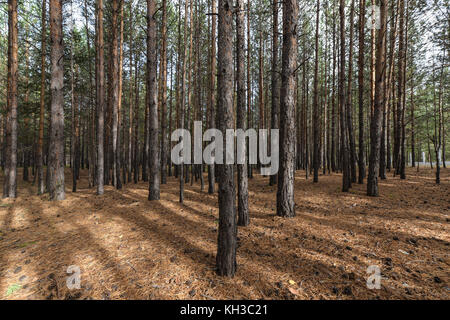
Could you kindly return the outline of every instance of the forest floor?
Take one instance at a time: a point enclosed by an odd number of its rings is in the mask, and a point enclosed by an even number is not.
[[[305,180],[304,171],[297,172],[295,185],[296,217],[288,220],[276,216],[276,186],[268,187],[268,179],[257,176],[249,182],[251,225],[238,231],[237,272],[235,279],[219,278],[215,272],[218,218],[217,197],[201,191],[199,184],[186,185],[184,206],[178,203],[178,181],[168,177],[169,184],[162,186],[161,202],[148,202],[147,183],[126,184],[121,192],[107,186],[104,197],[96,197],[95,190],[87,188],[87,171],[82,172],[78,193],[72,193],[70,169],[66,173],[67,200],[60,202],[48,202],[48,195],[36,196],[36,187],[29,183],[19,182],[19,199],[0,201],[0,299],[450,299],[450,264],[450,169],[443,169],[440,187],[434,184],[434,171],[422,167],[419,172],[409,168],[405,182],[391,176],[380,184],[380,198],[370,198],[365,195],[365,185],[355,185],[350,193],[341,193],[341,175],[321,176],[318,184]],[[81,268],[81,290],[68,290],[66,283],[68,267],[73,265]],[[367,268],[373,265],[381,268],[381,290],[367,288]]]

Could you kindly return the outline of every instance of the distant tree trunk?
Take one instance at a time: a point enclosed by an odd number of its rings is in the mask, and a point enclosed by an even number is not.
[[[345,108],[346,104],[345,89],[345,0],[340,0],[340,9],[339,7],[340,15],[340,59],[339,82],[339,99],[340,117],[340,121],[341,143],[340,148],[342,165],[341,165],[343,173],[343,185],[342,192],[348,192],[351,187],[351,181],[350,164],[348,142],[348,135],[346,118],[346,112]]]
[[[31,147],[29,139],[30,131],[30,119],[28,115],[25,115],[24,119],[23,146],[23,181],[29,181],[30,150]],[[29,69],[29,44],[28,41],[25,45],[25,67],[24,86],[25,92],[24,97],[23,104],[27,107],[29,103],[30,92],[29,83],[29,75],[28,77]],[[29,30],[29,26],[27,25],[24,31],[28,34]]]
[[[133,118],[134,114],[133,105],[133,78],[132,80],[133,74],[133,39],[132,35],[133,25],[133,18],[132,3],[131,0],[129,4],[130,18],[129,16],[130,22],[129,45],[129,72],[130,76],[129,85],[129,115],[128,142],[127,169],[128,183],[132,182],[132,173],[133,165],[132,167],[133,159],[133,124],[134,126]]]
[[[277,215],[284,217],[295,217],[294,184],[295,146],[295,75],[297,56],[298,18],[298,5],[296,0],[285,0],[283,4],[283,39],[282,62],[282,80],[281,93],[280,116],[280,165],[277,198]]]
[[[219,228],[217,258],[217,273],[222,276],[233,277],[235,274],[237,265],[236,260],[237,236],[235,199],[234,165],[221,164],[218,171],[219,175]],[[234,129],[233,112],[233,46],[232,17],[233,5],[231,0],[219,0],[218,61],[218,113],[221,115],[219,119],[219,128],[223,133],[228,129]],[[223,150],[225,156],[228,150]],[[224,136],[224,146],[226,139]]]
[[[336,67],[337,63],[336,37],[336,8],[335,1],[333,3],[333,29],[332,33],[333,49],[333,61],[332,84],[332,100],[331,123],[331,168],[333,172],[337,172],[336,155],[336,139],[337,135],[336,128],[336,113],[337,115],[336,108]]]
[[[251,23],[250,19],[251,15],[250,5],[251,7],[250,1],[247,1],[247,128],[251,128],[252,106],[251,107],[252,100],[251,77]],[[253,179],[253,173],[252,166],[250,163],[250,157],[248,157],[248,177]],[[246,145],[248,146],[247,150],[249,150],[249,143]]]
[[[119,152],[118,148],[119,130],[118,131],[119,113],[118,107],[119,101],[119,82],[118,75],[119,77],[118,42],[118,26],[119,0],[112,0],[112,23],[111,27],[112,31],[112,40],[110,48],[110,64],[112,73],[110,77],[112,90],[111,94],[112,114],[112,141],[113,169],[112,167],[113,175],[113,181],[116,188],[120,190],[120,168],[118,168],[118,164]]]
[[[188,26],[188,19],[189,5],[189,1],[185,1],[185,5],[184,34],[184,41],[183,39],[184,46],[184,50],[182,54],[182,58],[183,62],[182,64],[181,81],[180,118],[180,128],[182,131],[185,127],[185,113],[186,91],[186,75],[188,52],[187,32]],[[184,203],[184,193],[185,171],[185,166],[183,162],[179,167],[180,183],[180,193],[179,197],[180,203]],[[180,154],[181,157],[184,157],[184,154]]]
[[[246,99],[245,76],[245,26],[244,15],[245,17],[243,0],[237,0],[237,9],[238,11],[236,17],[237,41],[236,45],[237,47],[237,110],[237,123],[236,128],[246,130],[245,120],[246,116]],[[246,160],[243,165],[238,163],[237,169],[238,173],[238,226],[248,226],[250,222],[249,216],[248,197],[248,177]],[[243,149],[246,150],[246,142],[244,141]]]
[[[75,91],[73,94],[73,106],[72,104],[73,112],[73,134],[72,138],[73,150],[72,160],[73,158],[72,173],[73,185],[72,192],[77,192],[77,180],[79,172],[80,148],[79,140],[80,140],[79,118],[79,114],[78,97]],[[73,82],[73,88],[76,88],[77,75],[75,71]]]
[[[271,124],[272,129],[279,129],[280,95],[279,79],[278,60],[278,39],[279,35],[278,28],[278,0],[272,0],[273,20],[273,27],[272,50],[272,68],[271,72],[272,82],[272,103]],[[270,176],[270,186],[276,185],[278,178],[277,174]],[[242,58],[242,62],[244,65],[244,55]],[[243,113],[242,115],[243,119],[245,116]],[[239,63],[241,58],[238,57]]]
[[[411,130],[411,153],[412,167],[416,167],[416,162],[415,151],[416,153],[415,146],[415,123],[414,96],[414,73],[411,78],[411,89],[410,96],[411,112],[410,116]]]
[[[353,55],[354,21],[354,6],[355,0],[351,0],[350,23],[349,53],[348,81],[348,86],[346,106],[346,116],[348,135],[348,139],[350,155],[350,164],[351,182],[355,184],[357,180],[356,171],[356,156],[355,137],[353,127],[353,103],[352,99],[353,67]]]
[[[319,28],[320,6],[320,0],[317,0],[316,18],[315,43],[315,54],[314,77],[313,116],[313,161],[314,177],[313,179],[316,184],[319,180],[319,161],[320,163],[319,154],[320,125],[319,122],[319,95],[318,88],[319,76],[318,72],[319,66]]]
[[[65,167],[64,150],[64,94],[63,90],[64,72],[63,55],[64,57],[62,26],[62,0],[50,0],[50,23],[51,45],[51,60],[52,64],[51,81],[52,98],[51,105],[51,130],[49,150],[49,191],[51,200],[65,200],[64,167]]]
[[[400,17],[399,32],[398,57],[398,88],[397,99],[396,122],[396,142],[394,148],[394,157],[396,170],[396,174],[401,174],[401,156],[400,154],[402,137],[401,134],[401,124],[403,104],[403,93],[404,95],[403,86],[404,69],[403,64],[405,63],[404,58],[404,13],[405,9],[404,0],[399,0],[400,5],[399,12]]]
[[[161,51],[160,62],[161,68],[160,72],[161,78],[161,102],[160,100],[161,108],[161,136],[162,140],[161,157],[161,184],[166,184],[167,182],[167,117],[166,115],[167,111],[167,0],[162,0],[162,38]],[[169,117],[171,116],[169,112]]]
[[[211,33],[210,37],[211,41],[210,61],[209,90],[209,128],[212,129],[216,127],[215,122],[215,97],[216,75],[216,14],[216,0],[211,0],[211,10],[212,14],[211,19]],[[214,164],[208,166],[208,194],[215,194],[215,183],[216,179],[215,174],[215,168]]]
[[[157,58],[156,54],[157,42],[157,35],[155,13],[155,0],[147,0],[147,90],[149,109],[149,195],[148,199],[151,201],[160,199],[160,171],[159,150],[160,146],[158,136],[159,132],[157,96],[157,85],[156,74]],[[166,117],[165,113],[161,116]],[[165,100],[165,91],[163,99]]]
[[[121,172],[122,160],[122,149],[120,136],[122,119],[121,116],[122,104],[123,82],[123,50],[124,28],[124,0],[120,0],[119,4],[120,20],[119,46],[118,61],[118,90],[117,99],[118,97],[117,106],[117,132],[116,149],[117,151],[115,161],[116,159],[116,176],[117,178],[116,183],[116,187],[118,190],[122,189],[122,184],[120,172]],[[126,183],[125,179],[123,182]]]
[[[386,103],[385,94],[386,59],[386,47],[387,11],[387,0],[380,0],[380,28],[377,32],[377,50],[376,59],[375,98],[374,100],[375,104],[373,116],[371,121],[370,140],[370,152],[368,178],[367,189],[367,196],[379,196],[378,182],[380,159],[381,125],[382,117],[382,113],[384,109],[384,104]]]
[[[389,71],[387,76],[386,93],[387,104],[388,106],[386,124],[386,169],[390,172],[392,167],[391,138],[391,114],[394,114],[393,120],[394,126],[394,145],[395,143],[396,129],[394,99],[393,97],[395,92],[394,87],[393,81],[394,67],[395,45],[399,20],[398,15],[399,8],[400,2],[397,2],[396,9],[393,2],[391,8],[392,13],[391,20],[390,43],[389,66]],[[395,156],[394,158],[394,165],[395,163]]]
[[[139,71],[139,55],[136,49],[135,56],[135,83],[134,87],[135,91],[134,122],[134,167],[133,171],[134,175],[134,182],[136,185],[139,181],[139,167],[140,163],[139,158],[139,134],[140,104],[140,94]]]
[[[97,76],[97,195],[104,195],[104,51],[103,28],[103,0],[97,0]]]
[[[364,75],[364,63],[365,41],[365,0],[360,0],[359,11],[360,9],[359,18],[359,45],[358,68],[358,87],[359,115],[359,145],[358,168],[359,168],[358,181],[359,184],[363,184],[365,179],[366,171],[364,153],[365,149],[364,138]]]
[[[17,114],[18,101],[17,96],[18,66],[18,33],[17,4],[17,0],[8,0],[8,68],[7,103],[6,128],[6,144],[5,155],[6,159],[5,164],[4,177],[3,198],[16,198],[17,194],[17,133],[18,129]]]
[[[406,124],[405,120],[406,106],[406,62],[407,58],[408,38],[409,13],[409,1],[407,0],[406,13],[406,20],[404,28],[405,37],[405,41],[402,53],[403,53],[402,72],[403,73],[402,82],[399,81],[399,83],[402,87],[402,93],[401,100],[402,98],[401,121],[401,147],[400,170],[400,179],[406,179]],[[400,100],[400,94],[399,97]]]
[[[95,111],[93,101],[93,84],[92,69],[91,48],[89,26],[88,8],[88,4],[87,0],[84,1],[85,15],[85,28],[87,43],[88,58],[89,76],[89,104],[88,102],[89,110],[89,125],[89,135],[88,133],[89,140],[88,144],[89,174],[89,187],[92,188],[95,184],[95,120]]]
[[[148,182],[149,174],[148,175],[149,155],[149,135],[150,137],[149,131],[150,125],[149,120],[150,122],[149,113],[149,97],[148,93],[150,89],[148,87],[148,83],[146,83],[145,109],[144,118],[144,139],[142,157],[142,179],[144,182]]]
[[[260,21],[259,40],[259,50],[258,57],[259,61],[258,82],[258,90],[259,124],[259,131],[265,128],[265,117],[264,82],[264,49],[263,34],[261,22]],[[258,140],[258,154],[260,151],[261,146]],[[261,166],[260,161],[258,161],[258,169]]]
[[[44,136],[45,96],[45,81],[46,51],[46,37],[47,33],[46,28],[46,0],[42,0],[41,39],[41,73],[40,96],[40,106],[39,129],[39,133],[37,155],[37,165],[38,187],[38,195],[44,194],[45,190],[44,180],[43,165],[43,142]]]

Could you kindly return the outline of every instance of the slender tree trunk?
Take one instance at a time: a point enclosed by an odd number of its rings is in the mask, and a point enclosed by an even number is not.
[[[162,140],[161,157],[161,184],[166,184],[167,182],[167,118],[166,114],[167,110],[167,0],[162,0],[162,38],[160,62],[161,88],[161,135]],[[169,115],[170,118],[170,112]]]
[[[365,41],[365,0],[360,0],[360,4],[359,7],[360,11],[359,16],[359,45],[358,68],[358,84],[359,118],[359,145],[358,168],[359,168],[358,181],[359,184],[363,184],[365,177],[366,173],[366,169],[364,153],[365,147],[364,142],[364,63]]]
[[[116,166],[115,170],[117,179],[115,181],[116,187],[118,190],[122,189],[121,171],[122,159],[122,151],[120,135],[122,118],[121,117],[122,103],[123,81],[123,50],[124,28],[124,0],[119,0],[120,23],[119,42],[118,65],[118,69],[117,110],[117,123],[116,146],[116,157],[115,155]]]
[[[97,60],[98,58],[97,67],[97,138],[97,195],[104,195],[104,51],[103,28],[103,0],[97,0]]]
[[[72,179],[73,183],[72,192],[77,192],[77,182],[79,171],[80,150],[80,146],[79,142],[80,138],[79,110],[78,99],[77,93],[75,92],[77,79],[77,75],[75,71],[73,82],[73,87],[74,91],[73,96],[73,115],[74,113],[73,119],[74,123],[73,124],[73,135],[72,139],[73,147],[73,153],[72,160],[73,158],[72,175]]]
[[[318,72],[319,68],[319,28],[320,6],[320,0],[317,0],[316,14],[315,47],[315,58],[314,73],[313,114],[313,165],[314,175],[313,179],[316,184],[319,180],[319,161],[320,163],[319,154],[320,125],[319,122],[319,94],[318,90],[319,74]]]
[[[51,200],[65,200],[64,167],[65,167],[64,154],[64,95],[63,91],[64,73],[63,55],[64,57],[62,26],[62,0],[50,0],[50,23],[51,45],[51,60],[52,64],[51,73],[51,88],[52,92],[51,111],[51,129],[49,151],[49,191]]]
[[[160,146],[158,136],[159,131],[157,97],[157,86],[156,73],[157,59],[156,55],[157,39],[157,35],[155,13],[155,0],[147,0],[147,90],[149,109],[149,172],[149,195],[148,199],[151,201],[160,199],[160,172],[159,149]],[[165,100],[165,91],[163,99]],[[166,116],[164,112],[163,117]]]
[[[16,198],[17,194],[17,137],[18,125],[17,118],[18,96],[17,92],[18,72],[18,27],[17,4],[17,0],[8,0],[8,74],[7,97],[6,133],[6,141],[5,158],[6,156],[4,175],[3,198]]]
[[[140,163],[139,158],[139,134],[140,104],[140,93],[139,70],[139,57],[137,49],[135,55],[135,69],[134,67],[135,73],[135,83],[134,87],[135,91],[134,97],[135,95],[134,118],[134,157],[133,161],[134,167],[133,171],[134,175],[134,182],[136,185],[139,181],[139,167]]]
[[[37,155],[37,165],[38,187],[38,195],[44,194],[45,190],[44,180],[43,165],[43,144],[44,136],[45,96],[45,83],[46,53],[46,37],[47,33],[46,28],[46,0],[42,0],[41,39],[41,73],[40,96],[40,102],[39,133]]]
[[[336,0],[333,3],[333,29],[332,33],[333,49],[333,61],[332,84],[332,100],[331,123],[331,168],[333,172],[337,172],[336,155],[336,139],[337,135],[336,128],[336,79],[337,52],[336,47],[336,5],[335,6]]]
[[[217,273],[222,276],[233,277],[235,274],[237,265],[236,260],[237,236],[235,197],[234,165],[221,164],[218,171],[219,175],[219,228],[217,258]],[[232,54],[233,44],[232,19],[233,4],[231,0],[219,0],[218,61],[218,112],[221,116],[219,119],[219,128],[223,133],[228,129],[234,129],[233,112],[233,58]],[[226,147],[224,151],[224,159],[227,152]],[[224,146],[226,139],[224,136]]]
[[[128,145],[127,166],[128,184],[132,181],[133,145],[133,124],[134,126],[133,118],[134,114],[133,105],[133,78],[132,80],[133,74],[133,39],[132,35],[133,25],[133,13],[132,2],[130,1],[129,9],[130,13],[130,18],[129,16],[130,21],[129,46],[129,72],[130,76],[129,85],[129,117],[128,140]]]
[[[246,129],[245,121],[246,115],[246,99],[245,76],[245,16],[243,0],[237,0],[237,9],[238,11],[236,17],[237,41],[237,76],[236,74],[237,82],[237,123],[236,128],[245,131]],[[245,163],[237,165],[238,177],[238,226],[248,226],[250,222],[249,216],[248,195],[248,177],[246,160]],[[246,141],[244,141],[242,146],[245,155],[246,152]]]
[[[387,0],[380,0],[380,28],[377,32],[378,36],[377,35],[376,74],[375,98],[374,100],[375,104],[373,116],[371,121],[370,140],[370,152],[368,178],[367,189],[367,196],[379,196],[378,182],[380,159],[381,128],[382,114],[386,102],[385,95],[386,60],[386,43],[385,39],[387,26]]]
[[[295,77],[297,50],[298,24],[298,5],[296,0],[285,0],[283,4],[283,39],[282,62],[282,79],[280,113],[280,165],[277,198],[277,215],[284,217],[295,217],[294,184],[295,146]]]
[[[211,129],[215,128],[215,97],[216,75],[216,14],[216,0],[211,0],[211,10],[212,14],[211,19],[211,31],[210,40],[211,44],[210,59],[209,92],[209,128]],[[208,193],[212,195],[215,191],[215,168],[214,164],[208,166],[208,186],[209,184]]]
[[[406,62],[407,58],[408,38],[409,13],[409,2],[410,1],[406,0],[406,19],[404,29],[405,37],[405,41],[402,53],[403,54],[402,59],[402,82],[399,81],[399,85],[402,86],[402,93],[401,100],[402,98],[401,106],[402,104],[401,113],[401,145],[400,172],[400,179],[406,179],[406,124],[405,120],[406,106]],[[399,97],[400,100],[400,94]]]
[[[272,0],[273,20],[273,27],[272,50],[272,68],[271,72],[272,82],[272,104],[271,125],[272,129],[279,129],[280,97],[279,77],[278,62],[278,39],[279,35],[278,28],[278,0]],[[270,186],[276,185],[278,178],[277,174],[270,176]],[[237,59],[241,59],[239,55]],[[246,115],[242,114],[242,118]],[[243,62],[244,57],[242,57]]]
[[[345,0],[340,0],[340,5],[339,9],[340,13],[340,60],[339,83],[339,98],[340,118],[341,146],[340,144],[341,159],[342,163],[341,165],[343,173],[343,192],[348,192],[351,187],[351,179],[350,164],[348,142],[348,135],[346,118],[346,112],[345,108],[346,104],[345,89]]]
[[[404,68],[403,64],[405,63],[404,58],[404,20],[404,15],[405,9],[404,0],[399,0],[400,4],[399,12],[400,16],[399,33],[398,56],[398,88],[397,99],[396,122],[396,141],[394,149],[394,155],[396,170],[396,174],[401,174],[401,154],[400,156],[401,149],[402,133],[401,124],[403,104],[403,93],[404,95],[403,86]]]
[[[356,167],[356,163],[357,161],[356,156],[355,137],[353,127],[353,105],[352,94],[353,72],[353,52],[354,30],[354,6],[355,0],[352,0],[351,4],[350,19],[350,27],[349,50],[349,57],[348,80],[348,86],[346,108],[346,116],[348,135],[348,139],[350,155],[350,164],[351,182],[355,184],[357,180]]]
[[[251,20],[250,22],[251,14],[251,5],[250,1],[247,1],[247,129],[251,128],[252,108],[251,104],[252,102],[251,76],[251,48],[252,50],[251,43]],[[250,163],[250,158],[248,155],[248,177],[253,178],[252,166]],[[249,150],[249,141],[247,145],[247,150]]]
[[[92,188],[95,184],[95,120],[95,112],[93,100],[93,82],[92,71],[91,48],[89,28],[88,6],[88,2],[89,1],[85,0],[84,5],[86,13],[85,14],[85,28],[87,43],[88,58],[89,76],[89,130],[88,154],[89,164],[89,187]]]

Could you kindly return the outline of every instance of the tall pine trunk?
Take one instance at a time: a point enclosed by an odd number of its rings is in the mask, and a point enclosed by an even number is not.
[[[234,165],[225,164],[221,164],[218,171],[219,175],[219,228],[217,258],[217,271],[220,276],[234,277],[237,265],[236,259],[237,237],[235,198]],[[218,42],[218,113],[221,115],[218,121],[220,130],[225,133],[227,129],[234,129],[233,108],[233,43],[232,20],[233,4],[231,0],[219,0],[219,6],[218,17],[219,19]],[[225,147],[223,151],[224,158],[229,150]],[[226,139],[224,135],[224,146]]]
[[[42,0],[41,39],[41,72],[40,95],[40,102],[39,125],[39,135],[38,139],[37,160],[37,166],[38,188],[38,195],[44,194],[45,190],[44,180],[43,165],[43,143],[44,137],[45,95],[45,80],[46,78],[45,74],[46,60],[46,37],[47,33],[46,26],[46,0]]]
[[[103,28],[103,0],[97,0],[97,76],[97,86],[96,84],[97,92],[97,195],[104,195],[104,51]]]
[[[387,0],[380,0],[381,4],[380,9],[380,28],[377,32],[377,44],[376,63],[375,90],[374,109],[373,116],[371,120],[370,141],[370,152],[368,178],[367,189],[367,196],[379,196],[378,182],[380,159],[381,127],[382,115],[386,101],[385,93],[386,63],[386,47],[387,11]]]
[[[236,128],[245,131],[246,127],[245,123],[246,113],[246,99],[245,76],[245,26],[244,15],[245,17],[243,0],[237,0],[237,7],[238,11],[236,15],[237,43],[236,41],[237,51],[237,107]],[[248,226],[250,222],[249,216],[248,195],[248,177],[246,160],[245,157],[242,165],[238,163],[237,167],[238,175],[238,226]],[[244,155],[246,152],[246,142],[244,139],[243,145]]]
[[[62,27],[62,0],[50,0],[50,24],[51,46],[51,90],[52,94],[51,105],[51,129],[49,149],[49,191],[51,200],[65,200],[65,195],[64,170],[65,166],[64,149],[64,94],[63,90],[64,82],[64,66],[63,59],[64,55]]]
[[[157,72],[156,68],[157,64],[156,50],[157,44],[157,35],[155,13],[155,0],[147,0],[147,96],[148,96],[147,100],[149,112],[149,194],[148,199],[152,201],[160,199],[160,171],[159,152],[160,146],[158,137],[159,131],[157,97]],[[164,113],[163,117],[167,116]]]
[[[285,0],[283,4],[283,39],[282,62],[282,78],[280,112],[280,168],[278,178],[277,203],[277,215],[284,217],[295,217],[294,184],[295,148],[295,73],[297,61],[297,52],[298,22],[298,5],[296,0]]]
[[[17,0],[8,0],[8,73],[7,96],[6,134],[5,165],[4,175],[3,198],[16,198],[17,194],[17,140],[18,124],[17,119],[18,97],[17,91],[18,73],[18,31]]]

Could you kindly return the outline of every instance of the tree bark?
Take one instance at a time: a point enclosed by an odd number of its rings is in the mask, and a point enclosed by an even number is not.
[[[159,150],[160,146],[158,137],[159,131],[158,115],[157,96],[157,86],[156,73],[157,59],[156,55],[157,39],[157,35],[155,13],[155,0],[147,0],[147,87],[149,115],[149,195],[148,199],[151,201],[160,199],[160,171]],[[162,117],[166,117],[164,113]]]
[[[318,71],[319,67],[319,28],[320,6],[320,0],[317,0],[316,14],[315,47],[315,54],[314,77],[313,110],[313,168],[314,174],[313,179],[314,183],[318,183],[319,179],[319,167],[320,163],[319,146],[320,133],[319,114],[319,94],[318,89],[319,75]]]
[[[358,183],[363,185],[366,173],[364,150],[365,152],[364,129],[364,63],[365,39],[365,0],[360,0],[359,10],[360,8],[359,17],[359,45],[358,68],[358,91],[359,113],[359,145],[358,166],[359,170],[358,177]]]
[[[234,165],[221,164],[219,171],[219,228],[217,258],[217,271],[220,276],[234,277],[237,265],[236,260],[237,236],[235,199]],[[219,0],[219,4],[218,57],[218,112],[221,116],[218,121],[222,132],[234,128],[233,113],[233,55],[232,57],[233,46],[232,17],[233,5],[231,0]],[[224,159],[227,152],[226,147],[223,149]],[[224,146],[226,139],[224,135]]]
[[[37,166],[38,188],[38,195],[44,194],[45,190],[44,180],[43,165],[43,148],[45,112],[45,83],[46,53],[46,37],[47,33],[46,28],[46,0],[42,0],[41,39],[41,73],[40,96],[40,105],[39,128],[39,133],[37,155]]]
[[[51,129],[49,149],[49,191],[51,200],[65,200],[64,167],[65,167],[64,150],[64,94],[63,90],[64,76],[64,70],[63,57],[64,55],[62,27],[62,0],[50,0],[50,23],[51,45],[51,61],[52,65],[51,72],[51,90],[52,94],[51,105]]]
[[[343,173],[343,183],[342,192],[348,192],[351,187],[351,178],[350,165],[348,141],[347,119],[346,112],[345,81],[345,0],[340,0],[340,5],[339,9],[340,15],[340,59],[339,82],[339,97],[340,119],[340,137],[341,143],[340,147],[341,157],[341,165]]]
[[[17,0],[8,0],[8,73],[7,96],[6,134],[5,163],[3,194],[3,198],[17,198],[17,142],[18,124],[17,119],[18,97],[17,91],[18,83],[18,27],[17,4]]]
[[[282,79],[280,113],[280,166],[277,196],[277,215],[284,217],[295,217],[294,184],[295,146],[295,77],[297,50],[298,22],[298,5],[296,0],[285,0],[283,4],[283,39],[282,62]]]
[[[243,0],[237,0],[236,28],[237,30],[237,76],[236,74],[237,82],[237,121],[236,128],[245,131],[246,129],[245,121],[246,117],[246,99],[245,76],[245,36],[244,5]],[[237,164],[238,178],[238,226],[248,226],[250,222],[249,216],[248,195],[248,177],[246,160],[243,164]],[[246,154],[246,142],[244,141],[243,149]],[[276,86],[272,88],[278,88]]]
[[[166,114],[167,110],[167,0],[162,0],[162,39],[160,59],[161,95],[161,99],[160,103],[161,107],[161,136],[162,140],[161,157],[161,184],[166,184],[167,182],[167,118]]]
[[[377,42],[376,65],[375,90],[374,109],[373,116],[371,120],[370,141],[370,152],[368,178],[367,189],[367,196],[379,196],[378,182],[380,159],[381,128],[382,114],[386,102],[385,95],[386,58],[386,44],[387,4],[387,0],[380,0],[380,28],[377,32]]]
[[[97,142],[97,195],[104,195],[104,55],[103,24],[103,0],[97,0],[97,72]]]
[[[272,57],[272,68],[271,72],[272,82],[272,102],[271,125],[272,129],[279,129],[280,97],[279,77],[278,62],[278,39],[279,35],[278,28],[278,0],[272,0],[273,20]],[[270,186],[276,185],[278,179],[278,175],[277,174],[270,176]],[[244,58],[242,56],[242,61]],[[241,115],[244,116],[244,114]]]
[[[215,97],[216,75],[216,11],[216,0],[211,0],[211,10],[212,14],[211,19],[211,33],[210,37],[211,41],[210,61],[209,90],[209,128],[212,129],[216,127],[215,122]],[[215,183],[216,179],[215,174],[215,165],[213,164],[208,166],[208,185],[209,183],[208,192],[210,194],[215,194]]]

